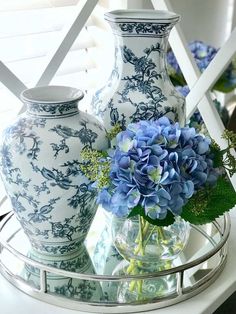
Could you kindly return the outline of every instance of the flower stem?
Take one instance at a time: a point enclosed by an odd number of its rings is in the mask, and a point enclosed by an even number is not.
[[[143,257],[144,253],[143,239],[144,233],[143,235],[144,230],[143,229],[143,225],[146,223],[142,220],[144,219],[140,216],[139,217],[139,241],[140,239],[138,246],[139,248],[140,246],[139,251],[140,253]]]
[[[133,253],[136,257],[138,255],[144,256],[145,254],[145,249],[148,242],[156,227],[154,225],[150,232],[150,226],[149,222],[144,219],[143,217],[139,216],[139,230],[138,235],[135,241],[137,245]],[[140,269],[139,268],[143,266],[142,261],[135,259],[137,258],[132,258],[131,260],[130,258],[130,263],[126,271],[128,275],[129,274],[133,274],[140,273]],[[136,289],[138,295],[137,296],[138,300],[140,300],[142,296],[143,282],[143,280],[132,280],[129,285],[129,291],[132,292]]]

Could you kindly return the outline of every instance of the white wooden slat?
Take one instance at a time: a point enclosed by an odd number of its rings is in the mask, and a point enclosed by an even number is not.
[[[80,103],[80,109],[84,111],[88,110],[88,105],[91,101],[92,96],[97,89],[98,79],[100,72],[97,68],[93,68],[88,70],[80,72],[72,73],[61,75],[56,75],[51,82],[51,84],[56,85],[66,85],[81,89],[85,92],[85,97]],[[16,103],[12,94],[5,88],[0,90],[1,96],[1,104],[0,127],[0,132],[16,117],[17,113],[20,109],[22,104],[20,100]],[[27,86],[31,86],[27,84]]]
[[[178,61],[179,65],[188,84],[190,88],[194,85],[196,81],[201,74],[197,66],[195,61],[192,56],[191,53],[188,48],[187,42],[180,28],[179,24],[178,23],[172,30],[169,38],[169,42],[176,57]],[[170,1],[160,0],[151,0],[152,3],[155,9],[172,11],[172,8],[169,2]]]
[[[57,70],[64,58],[63,55],[67,55],[68,51],[73,43],[75,39],[77,36],[74,36],[76,32],[74,28],[78,24],[81,28],[77,30],[77,34],[78,36],[78,30],[82,30],[81,29],[88,18],[89,15],[92,11],[91,2],[90,0],[90,6],[88,6],[86,2],[79,14],[72,25],[69,29],[69,31],[64,37],[64,39],[51,60],[48,65],[49,67],[46,67],[46,69],[38,83],[40,86],[40,82],[43,86],[48,84],[55,74]],[[49,82],[44,82],[42,84],[42,80],[43,76],[48,78]],[[19,112],[19,114],[23,112],[24,112],[25,108],[24,104]],[[80,19],[80,23],[78,23],[79,19],[79,17],[82,13],[83,18]],[[95,6],[98,1],[93,1],[93,7]],[[66,41],[69,46],[65,46]],[[60,55],[59,51],[64,52]],[[89,13],[89,9],[90,7],[91,12]],[[49,73],[51,77],[51,78],[48,77]],[[51,64],[53,64],[54,65],[50,67]],[[72,33],[70,34],[68,36],[68,33]],[[47,70],[50,69],[50,71]]]
[[[0,108],[1,110],[0,119],[5,121],[6,114],[7,114],[9,110],[14,110],[16,111],[20,107],[22,103],[19,98],[15,98],[17,97],[12,93],[11,93],[7,87],[5,87],[1,82],[0,84],[0,93],[1,97]],[[0,123],[0,132],[2,125],[0,121]]]
[[[2,201],[3,199],[3,201],[0,206],[0,216],[4,215],[8,213],[12,210],[12,207],[9,200],[6,196],[3,196]],[[4,190],[2,195],[6,194],[5,193],[5,192]]]
[[[0,80],[13,94],[19,98],[21,91],[28,87],[22,82],[19,78],[17,78],[15,74],[10,71],[6,65],[1,62],[0,67]],[[40,19],[42,22],[42,13],[45,13],[45,9],[44,12],[39,11],[34,13],[37,14],[33,17],[37,19],[39,13]],[[29,28],[29,24],[30,20],[26,19],[28,23],[24,23],[24,25],[27,25],[27,29]],[[53,25],[52,29],[56,30],[55,29],[55,23],[52,23]],[[57,9],[56,10],[58,14],[61,8]],[[19,23],[19,28],[21,28],[22,23]],[[31,31],[37,31],[36,29],[34,30],[31,29]],[[39,22],[39,26],[43,24]],[[5,33],[2,31],[1,35]],[[70,11],[71,12],[71,8],[68,8]],[[90,21],[90,25],[91,23],[91,19],[89,19]],[[32,23],[33,26],[36,23]],[[50,10],[51,9],[47,9],[46,11]],[[48,25],[46,29],[48,30]],[[64,8],[66,12],[66,8]],[[2,14],[1,12],[1,16],[2,18]],[[7,16],[9,17],[9,13]],[[16,12],[18,15],[19,13]],[[48,16],[47,13],[46,16]],[[13,31],[13,30],[14,29],[10,30]]]
[[[201,99],[206,92],[212,87],[226,68],[230,62],[232,58],[236,52],[236,26],[227,41],[224,45],[218,52],[207,68],[203,73],[191,90],[191,93],[188,94],[186,98],[187,112],[187,116],[188,118],[192,115],[196,108],[195,104],[198,104]]]
[[[0,81],[18,98],[19,98],[22,91],[23,90],[27,88],[21,80],[16,77],[14,73],[10,71],[6,65],[2,62],[0,60]]]
[[[187,42],[183,34],[179,25],[177,24],[172,30],[170,35],[169,42],[176,57],[178,61],[180,67],[187,83],[190,89],[191,89],[201,75],[201,74],[191,53],[188,48]],[[159,9],[172,11],[172,8],[168,0],[151,0],[152,4],[153,4],[154,8]],[[208,102],[211,107],[215,107],[214,106],[211,100],[210,94],[208,91],[207,94],[208,98],[203,99],[203,101],[208,107]],[[197,104],[196,102],[195,107],[196,109]],[[188,108],[185,109],[188,110]]]
[[[41,70],[47,60],[46,56],[28,59],[7,63],[8,68],[17,76],[21,78],[25,85],[33,86],[33,82],[37,80],[41,73]],[[91,59],[88,52],[84,49],[79,50],[70,51],[58,70],[56,75],[62,75],[82,71],[96,67],[96,65]],[[93,48],[87,50],[92,50]]]
[[[179,25],[176,25],[172,31],[169,40],[170,44],[179,64],[185,78],[190,88],[196,83],[200,76],[200,71],[199,71],[193,58],[188,50],[186,40],[185,40]],[[202,116],[211,137],[223,148],[227,147],[227,143],[221,136],[224,130],[224,126],[214,105],[212,102],[211,97],[209,92],[206,92],[198,105],[198,108]],[[152,3],[155,9],[173,11],[171,6],[168,0],[151,0]],[[230,178],[231,182],[236,190],[236,174]],[[197,104],[191,104],[196,107]],[[235,152],[231,152],[235,155],[236,156]]]
[[[171,32],[169,40],[170,44],[185,78],[190,89],[191,89],[201,75],[201,74],[191,53],[188,48],[187,42],[183,34],[179,25],[177,24]],[[155,9],[159,9],[172,11],[172,8],[168,0],[151,0],[152,3]],[[208,91],[206,94],[207,98],[203,98],[203,101],[206,106],[214,107],[211,100],[210,94]],[[195,104],[196,109],[197,104]]]
[[[66,85],[78,88],[84,90],[82,91],[93,88],[97,86],[97,78],[99,75],[98,69],[94,68],[84,71],[66,74],[62,75],[55,75],[51,82],[54,85],[64,85],[66,81]]]
[[[58,8],[44,9],[24,11],[8,12],[0,12],[0,38],[9,37],[15,37],[20,35],[29,34],[35,34],[45,32],[59,31],[63,28],[65,21],[70,22],[69,21],[74,10],[74,7],[60,7]],[[17,24],[14,22],[17,21]]]
[[[45,80],[48,80],[48,84],[55,74],[57,70],[67,55],[69,50],[73,44],[76,38],[80,32],[86,21],[96,5],[98,1],[90,1],[92,0],[86,2],[79,14],[75,20],[70,27],[68,32],[63,33],[63,40],[59,47],[53,55],[53,56],[38,82],[38,86],[43,80],[46,85]],[[4,79],[1,80],[1,75],[0,77],[0,81],[18,97],[23,89],[27,87],[2,63],[0,63],[0,70],[3,69],[2,74],[6,74]],[[24,111],[24,106],[23,106],[20,112]],[[3,201],[5,202],[5,198]]]
[[[58,76],[72,73],[79,72],[95,68],[96,66],[89,54],[91,53],[92,55],[92,51],[96,50],[96,48],[89,48],[91,49],[86,49],[73,51],[69,52],[63,61],[61,65],[56,74]]]
[[[73,22],[69,27],[69,31],[67,30],[64,32],[62,41],[55,51],[53,51],[49,57],[49,62],[46,66],[39,80],[36,85],[37,86],[48,85],[52,79],[74,42],[81,30],[91,13],[98,2],[98,0],[91,0],[86,2],[82,8],[77,16]]]
[[[0,208],[7,199],[7,197],[5,194],[2,198],[1,196],[0,203]]]
[[[228,39],[228,38],[231,34],[232,30],[233,30],[235,25],[234,24],[234,17],[236,5],[235,4],[235,0],[228,0],[228,4],[227,2],[228,7],[228,11],[226,23],[227,23],[226,28],[226,37],[227,35],[226,39]]]
[[[0,119],[0,134],[8,125],[14,121],[17,115],[17,113],[20,109],[22,105],[22,103],[20,99],[16,98],[13,94],[8,91],[10,90],[4,89],[6,90],[1,90],[1,107],[2,111],[1,109]],[[1,182],[0,184],[0,197],[1,195]]]
[[[101,29],[105,31],[111,31],[111,29],[108,23],[105,21],[104,16],[105,12],[109,11],[108,10],[108,4],[106,7],[102,7],[100,4],[101,0],[99,0],[99,5],[96,6],[93,11],[92,15],[90,16],[91,20],[92,23],[90,24],[98,26]]]
[[[38,34],[17,36],[16,38],[6,38],[0,39],[0,47],[1,45],[0,54],[0,60],[4,61],[5,63],[15,61],[19,61],[22,59],[27,59],[41,57],[46,56],[54,46],[54,44],[60,36],[60,31],[52,31],[54,32],[40,33]],[[72,46],[70,51],[73,50],[83,49],[93,47],[95,46],[95,42],[87,29],[83,29],[78,37]]]
[[[99,69],[95,63],[95,57],[97,54],[97,48],[93,48],[86,51],[79,51],[69,52],[53,79],[51,84],[62,85],[70,85],[84,90],[96,87],[98,83],[97,78],[101,78],[103,74],[99,73]],[[33,76],[37,77],[37,73],[40,73],[41,67],[44,63],[43,58],[36,58],[38,59],[27,60],[11,64],[11,70],[16,74],[23,79],[25,85],[31,88],[32,84],[32,72],[36,72]],[[6,99],[4,106],[1,107],[1,113],[10,110],[14,110],[9,99],[8,94],[6,88],[4,91],[4,85],[0,83],[1,103],[3,106],[3,99],[7,98]],[[25,68],[24,73],[22,73],[22,66]],[[12,99],[13,104],[15,99]]]
[[[50,48],[53,44],[56,38],[60,35],[60,30],[55,32],[41,33],[37,34],[29,35],[18,36],[14,38],[12,37],[4,38],[0,39],[1,50],[0,51],[0,59],[6,63],[9,62],[20,61],[20,60],[33,58],[42,57],[46,55]],[[45,45],[41,45],[43,41]]]
[[[1,11],[24,10],[38,9],[59,6],[69,6],[74,5],[80,0],[63,0],[65,1],[59,0],[61,1],[55,0],[22,0],[24,1],[16,0],[11,0],[5,1],[7,0],[0,0],[0,5]]]

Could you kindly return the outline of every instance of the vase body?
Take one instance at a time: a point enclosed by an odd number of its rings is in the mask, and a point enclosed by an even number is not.
[[[15,213],[31,243],[33,249],[39,253],[59,256],[72,253],[78,249],[85,238],[96,210],[96,196],[94,190],[90,189],[90,182],[83,174],[80,168],[82,161],[80,157],[81,150],[85,147],[89,147],[97,149],[106,149],[108,144],[105,135],[105,130],[95,118],[78,110],[78,102],[83,96],[82,92],[70,87],[54,86],[49,86],[30,89],[23,92],[22,99],[27,105],[27,111],[18,117],[14,123],[4,130],[0,148],[0,164],[1,176]]]
[[[141,218],[134,217],[125,219],[123,218],[114,217],[112,223],[112,231],[114,244],[120,254],[128,261],[133,260],[140,261],[139,266],[145,268],[150,266],[158,269],[158,267],[164,267],[176,258],[184,248],[188,240],[189,234],[189,224],[182,219],[177,217],[172,225],[162,227],[153,225]]]
[[[115,39],[115,64],[107,83],[100,89],[95,94],[92,101],[92,109],[95,114],[99,116],[107,130],[119,123],[123,130],[128,123],[143,120],[157,119],[165,115],[183,125],[185,121],[185,105],[184,98],[176,91],[169,78],[166,67],[166,54],[168,42],[168,38],[170,31],[179,19],[179,16],[173,13],[165,11],[143,10],[120,10],[104,14],[112,29]]]
[[[190,227],[186,222],[178,217],[172,225],[165,227],[154,226],[141,217],[123,218],[114,217],[112,224],[112,236],[114,244],[119,253],[123,256],[126,261],[115,269],[113,275],[138,275],[147,273],[155,273],[166,270],[174,267],[174,261],[182,251],[187,243],[189,236]],[[139,279],[135,279],[129,282],[121,283],[118,289],[117,295],[119,302],[134,302],[140,300],[148,300],[158,298],[163,298],[168,297],[177,293],[177,274],[168,274],[155,278]]]

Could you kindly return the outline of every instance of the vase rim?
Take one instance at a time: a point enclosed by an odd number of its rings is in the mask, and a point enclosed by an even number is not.
[[[79,89],[73,87],[65,86],[49,85],[51,86],[43,86],[26,89],[22,91],[20,97],[22,101],[27,103],[44,104],[58,104],[76,102],[80,100],[84,97],[84,93]]]
[[[170,11],[164,10],[159,10],[145,9],[147,10],[139,9],[132,10],[126,9],[128,10],[116,10],[105,13],[105,19],[112,22],[129,21],[129,20],[134,21],[132,20],[152,21],[154,22],[158,20],[169,21],[179,21],[180,17],[180,15]]]

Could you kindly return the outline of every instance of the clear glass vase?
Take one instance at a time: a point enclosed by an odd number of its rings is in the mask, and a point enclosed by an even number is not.
[[[120,275],[135,275],[156,272],[169,269],[173,266],[173,262],[183,250],[187,243],[190,229],[189,224],[177,216],[174,223],[170,226],[162,227],[152,225],[141,217],[133,217],[128,219],[122,218],[118,218],[114,216],[112,223],[112,236],[115,247],[127,262],[122,264],[114,270],[113,274]],[[154,298],[159,298],[166,297],[172,294],[176,293],[177,285],[177,279],[176,274],[173,274],[149,279],[135,279],[131,281],[127,281],[120,284],[118,291],[118,299],[122,302],[128,302],[140,300],[150,300]]]
[[[183,249],[187,242],[189,234],[189,224],[179,217],[177,217],[172,225],[164,227],[155,226],[151,224],[142,217],[137,217],[126,219],[113,216],[112,231],[114,244],[119,252],[125,259],[129,261],[133,259],[141,262],[144,268],[146,264],[163,265],[175,259]]]

